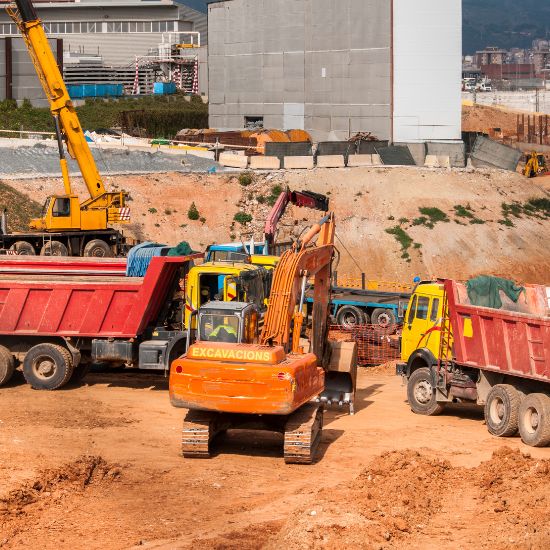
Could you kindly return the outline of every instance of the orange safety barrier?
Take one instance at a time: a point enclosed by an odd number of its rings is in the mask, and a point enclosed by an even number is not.
[[[338,341],[353,341],[357,342],[358,360],[359,365],[364,366],[371,366],[383,364],[392,361],[399,360],[400,356],[399,341],[402,325],[394,325],[390,327],[383,328],[378,325],[358,325],[351,329],[345,328],[339,325],[331,325],[329,334],[329,338]]]

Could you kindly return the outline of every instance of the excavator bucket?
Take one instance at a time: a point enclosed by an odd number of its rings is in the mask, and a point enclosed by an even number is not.
[[[325,388],[318,400],[329,405],[348,406],[350,414],[354,414],[354,404],[356,388],[357,374],[357,344],[354,342],[341,342],[329,340],[330,352],[330,357],[325,378]]]

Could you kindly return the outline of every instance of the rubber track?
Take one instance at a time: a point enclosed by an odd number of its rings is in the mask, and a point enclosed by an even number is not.
[[[308,403],[292,414],[289,418],[285,426],[284,441],[284,459],[286,463],[301,464],[311,464],[314,462],[317,449],[321,439],[323,423],[323,408],[318,404],[312,403]]]
[[[202,411],[189,410],[183,422],[182,439],[182,456],[189,458],[210,458],[210,453],[209,446],[210,442],[220,430],[215,430],[217,422],[218,414]]]

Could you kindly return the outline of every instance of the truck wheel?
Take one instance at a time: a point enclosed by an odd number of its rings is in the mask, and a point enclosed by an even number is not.
[[[29,242],[25,241],[16,241],[9,249],[13,251],[16,251],[18,255],[26,255],[33,256],[37,254],[33,246]]]
[[[484,413],[486,423],[488,431],[493,435],[499,437],[509,437],[514,435],[518,429],[519,410],[522,397],[520,393],[512,385],[504,384],[500,384],[494,386],[489,392],[485,406]]]
[[[367,317],[365,313],[357,307],[353,306],[345,306],[340,308],[336,316],[337,324],[341,326],[345,329],[350,330],[355,328],[359,325],[363,325],[367,324]]]
[[[6,384],[10,381],[15,369],[15,360],[13,355],[5,346],[0,346],[0,387]]]
[[[113,257],[113,253],[111,249],[108,244],[104,241],[99,239],[95,239],[88,242],[85,247],[83,253],[84,257]]]
[[[40,256],[55,256],[57,257],[68,256],[68,250],[65,244],[59,241],[49,241],[45,243],[40,252]]]
[[[377,325],[383,328],[388,328],[396,325],[397,322],[395,314],[392,310],[388,309],[380,308],[376,308],[373,312],[371,316],[371,320],[373,325]]]
[[[444,410],[444,404],[436,402],[436,394],[435,389],[432,385],[431,369],[424,367],[414,371],[409,378],[407,388],[407,398],[412,411],[417,414],[432,416],[439,414]]]
[[[519,410],[519,430],[522,441],[526,444],[535,447],[543,447],[550,444],[550,396],[540,393],[533,393],[526,396],[521,403]]]
[[[63,387],[69,380],[73,371],[72,357],[68,350],[60,345],[50,344],[38,344],[29,350],[26,355],[23,362],[23,373],[26,381],[34,389],[53,390]]]

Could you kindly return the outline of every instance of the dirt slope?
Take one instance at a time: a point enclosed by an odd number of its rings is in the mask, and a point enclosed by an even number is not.
[[[137,237],[172,244],[186,239],[198,250],[213,242],[226,242],[231,239],[248,239],[253,232],[259,240],[269,207],[266,201],[273,192],[288,185],[293,189],[308,189],[329,195],[337,220],[338,245],[341,253],[338,273],[356,275],[363,271],[370,277],[391,280],[410,281],[416,275],[423,277],[442,276],[465,278],[481,273],[513,277],[526,282],[550,282],[550,255],[547,244],[550,236],[549,190],[544,178],[529,180],[518,174],[494,170],[458,171],[399,168],[360,168],[356,169],[321,169],[305,172],[283,172],[258,176],[252,185],[243,188],[235,177],[224,175],[175,174],[107,178],[112,188],[130,190],[133,223],[125,228]],[[291,207],[282,222],[280,239],[299,235],[305,226],[319,218],[319,213]],[[46,195],[59,190],[59,181],[48,180],[10,182],[13,187],[41,202]],[[438,209],[450,220],[433,223],[419,212],[419,208]],[[235,214],[241,211],[252,215],[253,221],[244,225],[233,221]],[[190,221],[187,214],[192,201],[196,204],[202,220]],[[539,199],[537,210],[522,209],[533,198]]]

